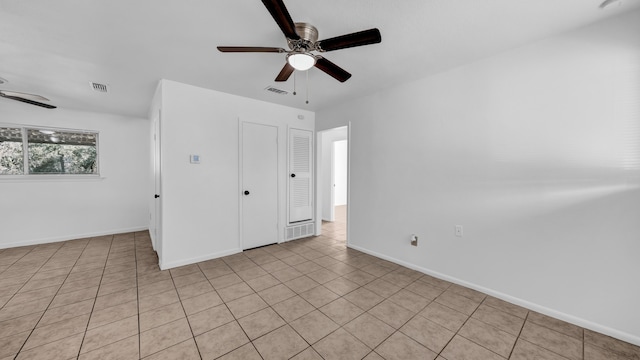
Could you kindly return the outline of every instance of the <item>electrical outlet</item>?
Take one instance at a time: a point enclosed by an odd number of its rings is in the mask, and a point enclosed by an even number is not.
[[[458,237],[463,237],[463,226],[461,225],[456,225],[455,228],[455,236]]]
[[[414,233],[411,237],[411,245],[414,246],[418,246],[418,238]]]

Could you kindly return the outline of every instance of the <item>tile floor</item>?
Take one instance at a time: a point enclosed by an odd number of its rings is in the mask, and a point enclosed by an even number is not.
[[[473,359],[552,359],[557,360],[640,359],[640,348],[519,307],[475,291],[431,277],[345,247],[345,221],[323,224],[324,236],[256,249],[239,254],[161,272],[147,232],[123,234],[26,247],[0,250],[0,359],[284,359],[433,359],[444,360]]]

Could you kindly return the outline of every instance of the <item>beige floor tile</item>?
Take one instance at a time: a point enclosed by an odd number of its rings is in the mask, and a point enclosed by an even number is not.
[[[431,285],[426,283],[419,280],[415,280],[415,281],[408,285],[405,289],[421,296],[428,300],[433,300],[442,294],[444,290]]]
[[[186,317],[181,303],[178,302],[156,309],[146,312],[140,314],[139,317],[140,333],[151,329]]]
[[[476,301],[455,293],[449,289],[436,298],[434,301],[441,304],[467,315],[473,314],[480,304],[480,301]]]
[[[254,293],[253,289],[243,282],[233,285],[217,290],[219,295],[225,303]]]
[[[270,305],[273,305],[292,297],[296,295],[295,293],[283,284],[280,284],[258,292],[259,296],[266,302]]]
[[[339,328],[337,324],[321,312],[317,310],[305,315],[290,323],[290,324],[309,344],[313,344]]]
[[[407,321],[416,314],[394,303],[389,300],[385,300],[368,311],[368,313],[374,316],[396,329],[398,329],[404,325]]]
[[[376,277],[381,277],[387,274],[392,271],[388,268],[375,264],[370,264],[361,268],[361,270],[366,272]]]
[[[436,358],[437,354],[405,335],[399,332],[396,332],[390,337],[375,349],[376,353],[389,360],[414,359],[419,359],[432,360]]]
[[[27,350],[74,335],[85,332],[87,328],[87,324],[89,320],[89,314],[85,314],[77,317],[65,320],[49,325],[36,328],[29,337],[27,341],[24,345],[23,350]]]
[[[463,359],[466,360],[504,360],[501,356],[463,337],[456,335],[441,353],[442,357],[453,360]]]
[[[319,265],[311,261],[307,261],[293,266],[295,269],[304,274],[306,274],[317,271],[322,269],[323,268]]]
[[[263,276],[253,279],[246,281],[246,282],[254,291],[259,292],[277,285],[281,282],[271,275],[268,274]]]
[[[169,271],[173,278],[180,277],[200,272],[200,267],[196,264],[192,264],[190,265],[186,265],[171,269]]]
[[[229,274],[221,276],[211,279],[209,279],[210,282],[216,290],[220,290],[220,289],[240,283],[244,282],[243,281],[239,276],[234,273]]]
[[[564,334],[575,338],[581,340],[583,339],[583,329],[575,325],[556,319],[547,316],[533,311],[532,310],[526,320],[532,322],[550,329]]]
[[[431,301],[421,296],[409,291],[405,290],[401,290],[388,298],[389,300],[415,313],[419,312],[427,306]]]
[[[106,284],[101,284],[98,292],[98,296],[102,296],[122,291],[128,289],[136,287],[136,282],[128,279],[126,280],[121,280]],[[146,290],[142,291],[143,288],[139,288],[138,291],[140,295],[152,295],[162,291],[156,291],[157,288],[152,285],[145,287]],[[171,287],[174,285],[164,283],[165,286],[170,285]],[[164,291],[169,289],[165,289]]]
[[[108,274],[106,268],[104,274],[102,277],[101,284],[106,284],[117,281],[135,279],[137,274],[135,268],[130,268],[122,271],[110,272]]]
[[[201,359],[199,352],[194,339],[191,338],[187,340],[178,344],[172,346],[161,351],[153,354],[145,358],[145,360],[197,360]]]
[[[480,302],[484,301],[487,295],[478,291],[469,288],[456,284],[452,284],[448,290],[456,294],[464,296],[476,302]]]
[[[323,360],[323,359],[312,347],[308,347],[307,349],[301,352],[292,358],[290,359],[295,360]]]
[[[107,295],[96,298],[93,311],[99,311],[114,306],[137,300],[137,288],[132,288]]]
[[[188,323],[186,319],[181,319],[176,321],[159,326],[145,332],[140,332],[140,353],[141,357],[145,357],[192,338],[192,334]]]
[[[124,319],[138,314],[138,305],[136,300],[128,302],[96,311],[91,314],[91,319],[88,328],[91,329]]]
[[[516,336],[495,328],[471,317],[460,330],[458,334],[506,358],[508,358],[516,342]]]
[[[401,290],[401,287],[395,285],[386,281],[379,279],[377,279],[364,286],[367,289],[381,296],[386,298],[392,295]]]
[[[520,336],[522,339],[561,355],[570,359],[577,360],[581,360],[583,357],[583,342],[572,337],[533,323],[527,320]]]
[[[80,355],[79,360],[136,360],[140,358],[139,353],[139,339],[138,335],[134,335],[114,343]]]
[[[300,296],[296,295],[297,296],[292,297],[277,304],[273,305],[273,308],[285,321],[290,322],[310,312],[315,310],[315,307],[306,301]]]
[[[457,332],[460,328],[467,320],[468,316],[452,309],[434,302],[433,302],[418,314],[452,331]]]
[[[620,360],[637,359],[640,358],[636,356],[632,357],[629,357],[623,354],[611,351],[611,350],[604,349],[591,344],[585,344],[584,351],[584,360],[598,360],[602,359],[613,360]]]
[[[325,283],[324,286],[333,292],[339,295],[343,296],[360,287],[357,283],[351,281],[343,277],[340,277]]]
[[[179,276],[173,276],[173,280],[176,287],[179,289],[185,286],[196,283],[205,281],[208,282],[208,280],[202,272],[196,267],[197,271],[187,275]]]
[[[234,320],[234,317],[224,304],[223,304],[188,316],[188,320],[194,335],[198,335],[226,324]]]
[[[497,309],[512,315],[522,318],[526,318],[529,311],[526,309],[499,299],[495,298],[491,296],[487,296],[483,303],[483,304]]]
[[[67,359],[77,357],[83,338],[83,334],[77,334],[72,336],[59,340],[28,350],[21,351],[16,358],[18,360],[26,359],[35,360]]]
[[[323,269],[317,270],[317,271],[306,274],[309,277],[315,281],[321,284],[323,284],[339,277],[341,276],[324,268]]]
[[[44,312],[35,313],[23,316],[0,322],[0,339],[6,337],[14,335],[33,329],[37,323],[40,319]]]
[[[338,329],[313,345],[313,348],[326,360],[341,359],[339,360],[361,359],[369,353],[372,350],[344,329]]]
[[[44,287],[39,289],[23,292],[19,292],[14,295],[11,300],[6,303],[5,306],[19,305],[23,303],[40,299],[47,299],[52,300],[59,288],[59,285],[53,285],[55,286]]]
[[[253,294],[246,296],[240,298],[226,303],[227,306],[236,319],[238,319],[248,315],[265,308],[269,306],[257,294],[253,293]]]
[[[412,277],[395,272],[391,272],[381,277],[381,279],[389,282],[398,286],[403,287],[407,286],[415,280]]]
[[[247,316],[239,320],[237,320],[247,335],[252,341],[259,337],[286,324],[286,323],[272,308],[268,307],[264,309]]]
[[[44,311],[50,303],[50,299],[39,299],[18,305],[5,307],[0,310],[0,322],[20,317],[27,315]]]
[[[289,267],[290,266],[280,260],[276,260],[276,261],[269,262],[261,265],[259,266],[269,273],[272,273],[279,270]]]
[[[259,354],[255,348],[252,343],[249,343],[240,347],[225,355],[219,358],[219,360],[262,360],[262,358]]]
[[[166,280],[159,281],[148,285],[138,287],[138,292],[139,298],[142,298],[151,296],[166,292],[175,289],[173,282],[170,278]],[[117,289],[120,291],[125,289]]]
[[[252,267],[252,268],[238,272],[237,275],[245,281],[246,281],[268,275],[268,273],[261,268],[259,267]]]
[[[366,312],[343,326],[343,328],[361,341],[370,348],[373,349],[395,332],[393,328]]]
[[[138,334],[138,316],[134,316],[115,322],[87,331],[82,344],[81,353],[89,352],[124,339],[131,336]]]
[[[343,298],[349,301],[362,309],[366,311],[370,309],[378,304],[384,300],[384,298],[380,296],[365,288],[360,288],[344,296]]]
[[[305,350],[308,346],[307,342],[296,333],[288,324],[257,339],[253,343],[258,351],[265,360],[276,359],[287,359]]]
[[[0,358],[5,357],[11,356],[13,358],[18,352],[25,342],[31,333],[31,331],[25,331],[27,332],[18,333],[7,336],[0,339]]]
[[[474,318],[513,335],[518,336],[524,324],[524,319],[518,317],[489,306],[482,304],[472,316]]]
[[[139,298],[139,312],[145,312],[165,306],[180,301],[176,289],[170,289],[170,290],[153,295]]]
[[[205,276],[210,280],[227,275],[229,275],[234,274],[233,270],[225,264],[223,263],[221,264],[217,264],[216,266],[206,267],[201,266],[201,269]]]
[[[217,358],[232,351],[249,342],[249,340],[240,326],[235,320],[231,322],[195,337],[202,359],[212,359]]]
[[[440,353],[446,345],[453,337],[456,333],[419,315],[413,318],[402,327],[400,331],[414,340],[431,350],[437,353]]]
[[[94,301],[93,299],[89,299],[84,301],[51,309],[46,310],[43,316],[39,322],[37,326],[39,327],[47,325],[69,319],[80,315],[87,314],[91,313]]]
[[[187,315],[193,314],[221,304],[223,303],[222,299],[219,296],[215,291],[211,291],[182,301],[182,304]]]
[[[340,298],[318,309],[330,318],[335,322],[341,326],[356,318],[357,316],[361,315],[364,311],[343,298]]]
[[[510,360],[566,360],[568,359],[543,348],[528,342],[521,338],[518,339],[511,355]]]
[[[310,290],[304,292],[299,295],[318,309],[319,308],[339,298],[339,295],[332,292],[323,286],[318,286]]]
[[[299,294],[303,292],[307,291],[315,287],[319,286],[319,283],[306,276],[301,276],[294,279],[283,283],[288,287],[295,292]]]
[[[359,270],[354,271],[347,274],[343,275],[343,277],[361,286],[363,286],[376,279],[376,277],[375,276],[363,271]]]
[[[199,282],[193,283],[183,286],[177,288],[177,291],[181,300],[185,300],[206,293],[210,292],[214,290],[208,280],[204,280]]]
[[[281,282],[286,282],[294,279],[299,277],[303,275],[302,273],[289,266],[285,268],[272,272],[271,275],[272,275]]]
[[[586,344],[591,344],[597,347],[617,353],[630,358],[634,358],[640,359],[640,347],[610,337],[605,335],[594,332],[590,330],[585,329],[584,337],[585,347],[586,349]]]

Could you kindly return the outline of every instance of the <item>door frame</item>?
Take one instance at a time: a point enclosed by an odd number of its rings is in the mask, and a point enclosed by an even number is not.
[[[162,261],[162,197],[155,198],[155,195],[162,195],[162,179],[161,175],[162,167],[161,126],[161,121],[162,115],[161,110],[158,110],[157,117],[154,118],[152,126],[153,126],[153,197],[153,222],[154,230],[151,235],[153,248],[158,255],[160,264]]]
[[[280,163],[281,159],[280,152],[280,127],[275,125],[253,121],[243,120],[238,117],[238,165],[238,212],[238,244],[240,251],[244,251],[243,224],[244,226],[243,207],[243,155],[243,124],[247,123],[248,124],[268,126],[276,128],[276,143],[277,154],[276,158],[277,178],[276,186],[277,190],[277,234],[276,243],[281,243],[281,220],[280,216],[281,210],[281,195],[280,191],[281,185]]]
[[[316,190],[315,223],[315,235],[318,236],[322,234],[323,192],[323,179],[326,174],[323,170],[323,156],[324,144],[323,137],[329,132],[337,129],[346,127],[347,153],[347,220],[347,235],[346,244],[349,245],[350,231],[351,193],[351,138],[352,126],[350,120],[346,126],[340,126],[320,131],[317,131],[316,144],[316,178],[315,186]],[[330,148],[330,170],[333,181],[333,168],[334,158],[333,141],[327,144]],[[335,219],[335,210],[333,207],[330,211],[333,219]],[[333,186],[331,186],[331,200],[333,203]]]

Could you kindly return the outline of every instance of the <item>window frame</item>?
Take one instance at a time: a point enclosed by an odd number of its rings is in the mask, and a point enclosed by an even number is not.
[[[66,180],[97,179],[102,179],[101,174],[100,147],[100,131],[95,130],[64,128],[58,127],[42,126],[22,124],[0,123],[0,128],[19,128],[21,131],[22,141],[23,173],[18,175],[13,174],[0,174],[0,181],[13,180],[21,180],[25,179],[32,180],[41,180],[62,179]],[[51,131],[65,133],[75,133],[95,135],[96,163],[96,172],[89,174],[67,174],[45,173],[30,173],[29,168],[29,151],[28,147],[29,143],[28,134],[28,130],[36,130]]]

